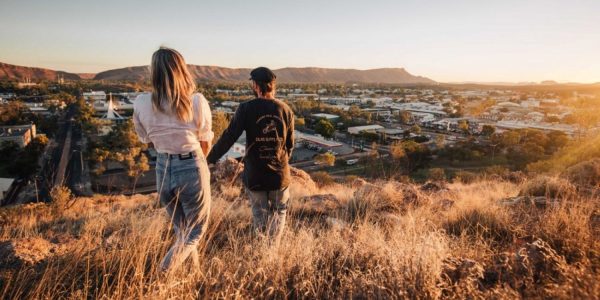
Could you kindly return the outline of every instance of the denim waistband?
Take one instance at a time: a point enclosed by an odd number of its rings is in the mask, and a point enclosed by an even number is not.
[[[195,158],[199,156],[204,156],[199,148],[198,150],[194,150],[186,153],[178,154],[161,153],[157,153],[157,158],[164,159],[171,159],[186,160]]]

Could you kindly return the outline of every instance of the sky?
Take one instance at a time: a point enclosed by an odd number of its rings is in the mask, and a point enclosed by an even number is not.
[[[561,82],[600,82],[600,0],[545,1],[529,0],[478,1],[462,0],[396,0],[392,1],[284,0],[216,0],[128,1],[124,0],[80,1],[52,0],[0,0],[0,62],[28,66],[42,67],[80,73],[93,73],[109,69],[148,64],[153,52],[162,45],[178,49],[190,64],[248,68],[263,65],[273,68],[290,67],[327,67],[365,69],[389,67],[402,67],[413,74],[428,77],[440,82],[515,82],[553,80]]]

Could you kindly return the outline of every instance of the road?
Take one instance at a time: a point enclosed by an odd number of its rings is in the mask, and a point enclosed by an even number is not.
[[[64,172],[61,176],[58,173],[60,161],[63,156],[65,142],[68,134],[71,130],[72,123],[69,120],[75,115],[75,109],[72,105],[67,111],[64,116],[59,122],[59,128],[53,140],[51,140],[51,144],[44,158],[44,162],[38,177],[36,177],[37,185],[39,192],[39,199],[50,201],[50,191],[55,185],[58,179],[64,180]]]

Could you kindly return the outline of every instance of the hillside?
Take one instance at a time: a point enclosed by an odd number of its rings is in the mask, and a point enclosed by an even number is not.
[[[34,82],[43,80],[56,81],[58,77],[58,75],[62,76],[65,80],[77,80],[81,79],[79,75],[62,71],[57,71],[48,69],[31,67],[27,67],[8,64],[0,62],[0,80],[17,80],[22,81],[28,79]]]
[[[378,83],[401,84],[431,84],[436,82],[424,77],[412,75],[402,68],[390,68],[366,70],[344,69],[312,68],[284,68],[274,70],[278,77],[278,82],[289,83]],[[207,66],[189,65],[191,71],[198,80],[217,81],[247,81],[249,76],[250,69],[236,69],[211,66]],[[121,69],[111,70],[99,73],[95,77],[96,80],[130,80],[134,81],[147,80],[149,76],[148,67],[130,67]]]
[[[366,70],[344,69],[314,68],[283,68],[274,70],[278,77],[278,82],[289,83],[376,83],[399,84],[433,84],[436,82],[426,77],[412,75],[402,68],[387,68]],[[57,80],[59,74],[66,80],[77,80],[86,79],[116,81],[144,81],[149,79],[149,71],[147,66],[135,66],[104,71],[96,74],[88,73],[77,74],[40,68],[18,66],[4,63],[0,63],[0,80],[21,80],[29,79],[34,82],[45,80]],[[217,81],[244,82],[248,80],[250,69],[244,68],[229,68],[214,66],[189,65],[190,70],[199,81]]]
[[[250,211],[238,180],[232,185],[232,174],[217,170],[214,177],[212,213],[206,241],[201,244],[201,258],[197,265],[191,262],[181,271],[168,278],[160,275],[156,267],[173,239],[164,210],[157,207],[155,196],[98,196],[71,200],[60,198],[53,204],[36,204],[0,209],[0,299],[42,298],[170,299],[223,298],[315,298],[504,299],[532,298],[541,299],[595,299],[600,293],[600,204],[594,195],[578,193],[565,179],[540,177],[522,183],[505,181],[498,178],[484,179],[469,183],[442,183],[423,185],[390,181],[367,182],[360,180],[319,187],[302,172],[294,172],[288,226],[280,247],[275,249],[252,231]]]

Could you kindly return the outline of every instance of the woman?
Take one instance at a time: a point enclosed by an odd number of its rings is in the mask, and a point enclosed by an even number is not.
[[[153,92],[139,95],[135,101],[133,118],[136,131],[141,141],[145,143],[152,143],[157,152],[156,170],[157,190],[160,203],[165,206],[172,223],[177,239],[161,262],[161,271],[167,271],[177,268],[188,256],[193,255],[197,263],[197,246],[206,228],[210,210],[210,176],[205,158],[214,135],[211,129],[211,112],[207,101],[202,94],[194,93],[196,87],[194,79],[190,73],[182,56],[175,50],[162,47],[153,54],[150,70]]]

